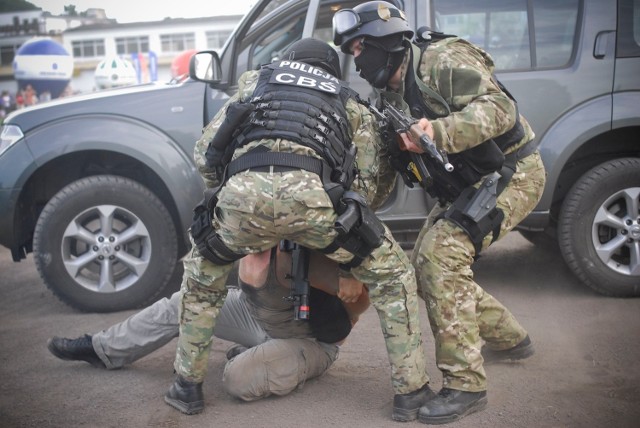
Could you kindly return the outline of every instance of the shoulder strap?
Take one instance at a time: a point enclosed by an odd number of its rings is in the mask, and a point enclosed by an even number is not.
[[[448,104],[442,97],[442,96],[427,86],[422,80],[419,75],[418,69],[420,64],[420,60],[423,52],[419,47],[414,44],[411,44],[413,59],[412,70],[414,74],[414,78],[416,83],[421,91],[426,94],[431,98],[435,100],[444,105],[449,115],[451,112]]]

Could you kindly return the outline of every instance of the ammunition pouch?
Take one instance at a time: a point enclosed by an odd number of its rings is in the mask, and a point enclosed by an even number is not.
[[[354,258],[349,262],[341,265],[342,269],[347,270],[360,265],[364,259],[370,255],[372,251],[382,245],[385,232],[384,225],[367,204],[363,197],[355,191],[345,191],[339,203],[337,211],[339,215],[335,223],[335,227],[338,232],[338,237],[330,246],[323,250],[326,254],[334,251],[338,248],[343,248],[353,254]]]
[[[190,233],[196,247],[201,256],[217,265],[226,265],[234,262],[245,256],[234,252],[227,247],[215,231],[212,225],[212,214],[217,202],[217,193],[219,188],[205,191],[205,197],[194,209],[194,215],[192,224],[190,229]]]

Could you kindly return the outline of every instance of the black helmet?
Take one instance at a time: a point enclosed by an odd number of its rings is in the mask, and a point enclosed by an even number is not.
[[[335,49],[325,42],[312,38],[304,38],[294,43],[286,49],[283,55],[283,59],[293,60],[319,67],[326,71],[335,77],[341,80],[341,69],[338,54]]]
[[[351,41],[358,37],[366,36],[378,38],[394,35],[403,35],[397,39],[407,38],[411,39],[414,34],[407,21],[404,12],[393,4],[385,1],[370,1],[356,6],[352,9],[343,9],[336,12],[333,18],[333,41],[336,46],[341,46],[341,50],[346,54],[350,53],[349,47]]]

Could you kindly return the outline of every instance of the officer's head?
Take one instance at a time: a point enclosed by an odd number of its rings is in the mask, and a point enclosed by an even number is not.
[[[293,60],[315,66],[321,68],[341,80],[341,69],[338,54],[329,44],[319,40],[311,38],[304,38],[292,44],[283,54],[283,59]]]
[[[391,3],[384,1],[371,1],[359,5],[351,9],[342,9],[333,16],[333,30],[334,44],[340,45],[342,52],[355,55],[354,61],[361,76],[376,88],[384,88],[390,78],[398,69],[402,63],[406,49],[414,33],[409,26],[403,11]]]

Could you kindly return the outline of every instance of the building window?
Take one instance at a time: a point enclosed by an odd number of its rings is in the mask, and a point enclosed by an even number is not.
[[[105,48],[103,39],[97,39],[95,40],[91,40],[73,41],[72,44],[73,53],[73,57],[79,58],[102,57],[105,55]]]
[[[617,57],[640,57],[640,0],[621,0],[619,3],[618,24],[617,47]]]
[[[218,49],[222,48],[224,44],[232,32],[231,30],[224,30],[220,31],[212,31],[206,32],[207,44],[207,49]]]
[[[11,66],[13,62],[16,52],[20,48],[21,44],[17,44],[13,45],[8,45],[0,46],[0,65],[5,66]]]
[[[116,45],[116,50],[118,55],[126,55],[134,53],[149,53],[149,36],[142,36],[140,37],[133,37],[117,38],[115,39]]]
[[[191,49],[195,49],[195,37],[194,33],[178,33],[176,34],[166,34],[160,36],[161,44],[161,48],[162,52],[179,52]]]

